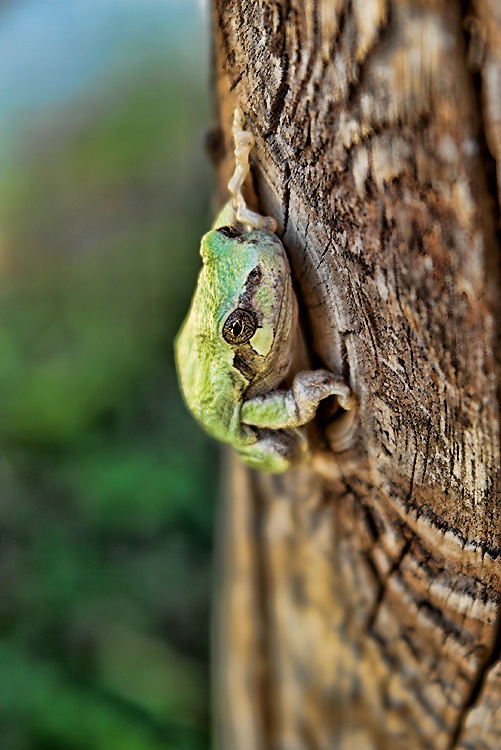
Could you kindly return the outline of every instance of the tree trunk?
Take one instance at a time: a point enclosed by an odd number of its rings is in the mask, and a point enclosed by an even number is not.
[[[357,424],[345,451],[335,454],[324,447],[314,468],[292,470],[281,476],[260,476],[230,458],[220,534],[220,570],[216,639],[219,748],[226,750],[422,750],[498,750],[501,745],[501,690],[498,347],[499,327],[499,185],[495,170],[501,155],[501,4],[492,0],[460,3],[444,0],[214,0],[215,78],[221,135],[220,185],[225,185],[232,168],[231,115],[238,103],[256,140],[253,165],[254,188],[262,211],[275,217],[290,260],[312,360],[346,376],[358,400]]]

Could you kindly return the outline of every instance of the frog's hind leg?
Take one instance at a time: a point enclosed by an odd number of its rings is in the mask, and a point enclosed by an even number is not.
[[[233,128],[235,163],[235,171],[228,185],[235,211],[237,221],[252,229],[258,229],[263,228],[275,232],[277,227],[276,221],[271,217],[266,217],[252,211],[247,207],[242,192],[245,181],[250,171],[249,154],[255,142],[252,133],[244,129],[244,116],[242,111],[238,106],[234,112]]]
[[[268,430],[264,429],[259,431],[259,438],[256,443],[239,449],[239,455],[246,464],[252,468],[263,471],[278,473],[285,471],[292,464],[303,463],[309,455],[306,437],[301,430]]]

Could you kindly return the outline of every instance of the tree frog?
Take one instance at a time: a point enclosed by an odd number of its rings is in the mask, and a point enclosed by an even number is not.
[[[253,135],[244,129],[244,115],[238,107],[234,115],[233,132],[235,143],[235,172],[228,186],[231,197],[201,241],[202,266],[190,309],[175,342],[176,362],[181,388],[188,407],[207,432],[216,438],[235,447],[245,463],[259,470],[280,472],[308,456],[307,439],[299,428],[314,418],[320,400],[335,395],[341,407],[347,410],[353,406],[349,388],[340,377],[325,369],[301,370],[302,335],[299,328],[297,304],[286,252],[275,232],[276,220],[254,213],[246,205],[241,191],[249,171],[249,153],[254,143]]]

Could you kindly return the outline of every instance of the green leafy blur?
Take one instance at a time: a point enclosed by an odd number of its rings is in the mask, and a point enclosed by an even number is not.
[[[202,145],[203,128],[209,123],[207,62],[185,65],[182,45],[166,44],[149,53],[148,63],[131,61],[126,75],[106,75],[67,100],[46,106],[18,126],[0,180],[0,465],[2,530],[0,552],[0,747],[12,750],[205,750],[210,746],[208,688],[208,647],[211,552],[217,461],[215,450],[185,411],[178,392],[172,353],[173,339],[189,303],[199,263],[198,241],[209,223],[208,202],[209,169]],[[178,35],[193,33],[192,27],[179,25]]]

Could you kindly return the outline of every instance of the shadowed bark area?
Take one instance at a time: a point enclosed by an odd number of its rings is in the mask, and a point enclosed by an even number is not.
[[[267,477],[247,471],[231,458],[220,534],[221,580],[216,629],[219,742],[222,750],[404,750],[497,750],[501,741],[500,529],[498,355],[499,317],[499,160],[501,156],[501,9],[495,0],[459,4],[444,0],[214,0],[215,80],[221,136],[219,171],[223,187],[232,170],[231,123],[233,108],[239,104],[256,139],[253,161],[254,188],[261,210],[275,217],[290,260],[312,361],[345,375],[358,399],[357,427],[346,450],[334,455],[320,429],[315,467]]]

